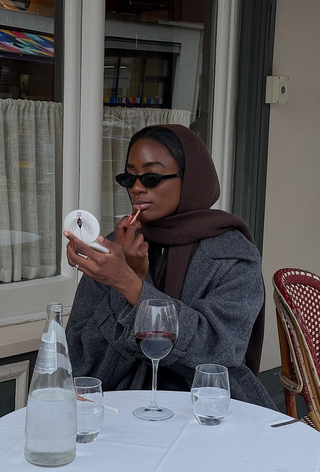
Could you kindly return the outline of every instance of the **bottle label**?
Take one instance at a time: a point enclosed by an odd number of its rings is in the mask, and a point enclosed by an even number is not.
[[[35,371],[40,374],[51,374],[57,370],[57,359],[56,338],[56,334],[53,330],[52,332],[43,333],[40,345],[37,359],[35,367]]]

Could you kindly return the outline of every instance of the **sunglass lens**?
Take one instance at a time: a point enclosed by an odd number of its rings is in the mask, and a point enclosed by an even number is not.
[[[141,176],[141,182],[144,186],[149,188],[152,187],[156,186],[161,180],[157,174],[151,173],[147,173],[149,174],[143,174],[145,175]]]
[[[116,176],[116,179],[119,184],[124,187],[129,188],[134,186],[136,179],[137,178],[133,175],[124,173]]]

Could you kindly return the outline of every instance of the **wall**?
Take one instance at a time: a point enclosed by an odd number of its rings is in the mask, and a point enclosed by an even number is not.
[[[266,312],[266,331],[261,370],[266,370],[280,365],[280,361],[275,313],[273,298],[272,277],[275,271],[284,267],[295,267],[312,271],[320,275],[320,220],[319,215],[320,193],[320,52],[320,0],[278,0],[274,54],[273,75],[289,76],[289,99],[286,105],[272,104],[271,109],[268,160],[263,257],[263,272],[265,279],[267,295]]]

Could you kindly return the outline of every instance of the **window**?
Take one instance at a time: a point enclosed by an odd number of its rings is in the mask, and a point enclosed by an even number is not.
[[[54,35],[42,34],[36,34],[33,32],[14,29],[0,28],[1,57],[0,88],[0,98],[6,98],[53,101],[54,89],[53,85],[54,79]]]
[[[47,302],[53,299],[63,300],[66,305],[71,304],[77,278],[62,266],[62,180],[63,164],[62,153],[63,117],[62,94],[62,60],[61,49],[63,33],[62,3],[58,0],[31,0],[27,2],[7,0],[0,3],[0,124],[1,141],[0,158],[0,209],[1,219],[0,242],[0,290],[2,305],[0,324],[4,325],[25,316],[26,320],[43,316]]]
[[[54,54],[53,81],[48,79],[48,69],[41,73],[47,78],[41,87],[34,87],[34,81],[39,78],[33,67],[52,68],[52,63],[41,61],[34,57],[28,60],[22,59],[18,66],[14,65],[15,57],[6,57],[3,72],[3,87],[8,86],[8,80],[16,90],[0,89],[0,93],[13,93],[6,100],[53,103],[62,115],[61,136],[54,141],[61,145],[61,157],[55,160],[54,197],[49,199],[55,209],[41,217],[41,223],[51,224],[54,215],[55,227],[46,239],[43,253],[47,254],[46,245],[51,246],[55,262],[50,274],[41,272],[17,280],[0,284],[1,302],[0,325],[42,319],[48,301],[60,300],[67,309],[72,303],[77,283],[77,274],[67,263],[65,255],[66,240],[62,235],[62,221],[69,212],[77,208],[89,209],[100,221],[102,235],[112,231],[119,216],[129,211],[126,192],[114,185],[114,174],[122,172],[124,158],[129,140],[134,132],[148,124],[159,123],[182,123],[197,131],[211,149],[213,93],[213,69],[215,46],[216,2],[201,0],[195,13],[194,1],[188,0],[161,3],[149,1],[134,2],[71,0],[30,0],[33,13],[21,10],[23,3],[9,0],[5,3],[11,8],[10,17],[22,19],[31,15],[34,25],[39,17],[46,24],[51,21],[54,28],[46,31],[33,27],[32,34],[54,38]],[[19,32],[23,28],[3,21],[5,8],[0,9],[0,28]],[[30,154],[26,150],[19,169],[27,175]],[[35,211],[35,205],[23,198],[26,219]],[[64,73],[56,58],[63,51]],[[55,8],[55,16],[49,11],[39,10],[50,4]],[[45,154],[52,152],[52,144],[44,146]],[[0,212],[3,211],[3,191],[0,195]],[[0,168],[1,186],[4,177]],[[4,59],[0,54],[0,68]],[[13,67],[19,77],[14,78]],[[46,192],[38,200],[45,200]],[[130,100],[122,103],[123,96]]]
[[[114,106],[137,107],[166,108],[171,108],[171,103],[172,99],[171,94],[172,70],[173,55],[169,54],[159,55],[143,53],[122,52],[108,49],[106,49],[106,54],[104,70],[104,105]]]
[[[105,235],[112,231],[120,216],[131,211],[130,205],[126,190],[118,187],[113,176],[123,171],[128,142],[133,134],[145,126],[155,124],[177,123],[195,129],[210,149],[211,145],[211,127],[213,111],[213,73],[216,13],[216,1],[198,0],[196,10],[192,0],[172,0],[162,3],[156,0],[136,2],[121,2],[106,0],[105,48],[104,61],[104,92],[102,168],[101,229]]]

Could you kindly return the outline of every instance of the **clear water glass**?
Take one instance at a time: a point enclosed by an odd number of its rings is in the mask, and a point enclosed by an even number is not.
[[[203,425],[219,425],[226,417],[230,401],[230,387],[229,382],[228,369],[224,366],[216,364],[202,364],[197,366],[191,390],[192,406],[194,416],[199,423]]]
[[[94,441],[98,436],[102,426],[105,408],[104,410],[102,384],[99,379],[91,377],[75,377],[74,381],[76,393],[77,405],[77,434],[76,441],[79,443],[88,443]]]

